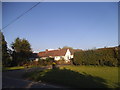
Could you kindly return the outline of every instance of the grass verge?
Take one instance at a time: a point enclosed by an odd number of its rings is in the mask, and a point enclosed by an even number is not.
[[[24,69],[26,67],[22,66],[18,66],[14,67],[3,67],[2,69],[3,71],[16,70]]]

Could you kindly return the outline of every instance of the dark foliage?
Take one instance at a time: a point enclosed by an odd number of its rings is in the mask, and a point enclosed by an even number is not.
[[[8,52],[7,43],[5,40],[5,38],[2,32],[0,32],[0,35],[2,39],[2,65],[5,66],[11,66],[11,63],[12,59],[11,61],[10,56]]]
[[[104,66],[102,65],[113,66],[118,66],[119,59],[118,52],[118,50],[119,52],[118,47],[113,47],[115,48],[104,48],[100,49],[90,50],[85,51],[75,52],[74,56],[74,60],[73,61],[75,65],[100,65]]]
[[[74,48],[67,46],[65,46],[61,49],[72,49]]]
[[[49,58],[49,57],[45,59],[39,59],[38,63],[40,64],[38,65],[43,65],[44,66],[48,65],[52,65],[52,64],[54,60],[54,58]]]
[[[64,60],[60,60],[56,61],[56,64],[59,65],[71,65],[71,61],[67,62],[63,59]]]
[[[14,42],[13,42],[11,46],[13,50],[12,57],[13,57],[12,66],[21,65],[22,65],[27,62],[29,58],[32,54],[31,47],[30,43],[26,40],[24,39],[16,38]]]

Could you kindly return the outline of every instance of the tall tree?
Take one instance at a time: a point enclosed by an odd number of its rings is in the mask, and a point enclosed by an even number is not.
[[[10,56],[8,52],[7,43],[5,40],[5,38],[2,32],[0,32],[2,40],[2,62],[3,66],[10,66],[10,62],[11,62]]]
[[[17,38],[16,38],[14,42],[13,42],[11,46],[13,50],[13,56],[12,54],[13,58],[14,64],[19,65],[26,63],[29,58],[31,55],[32,51],[31,50],[31,46],[29,42],[25,39],[20,39],[19,37]]]

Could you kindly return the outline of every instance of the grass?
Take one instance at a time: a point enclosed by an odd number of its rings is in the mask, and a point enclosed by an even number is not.
[[[26,68],[23,66],[17,66],[15,67],[3,67],[2,69],[3,71],[14,70],[18,70]]]
[[[40,81],[47,82],[57,84],[64,85],[70,87],[88,88],[115,88],[119,87],[118,84],[118,68],[116,67],[107,67],[103,66],[105,67],[98,66],[100,67],[90,66],[74,66],[71,65],[67,66],[63,66],[57,69],[48,69],[40,71],[36,71],[28,73],[25,74],[24,77],[29,79],[37,81],[42,80]]]
[[[5,71],[14,70],[18,70],[28,68],[32,68],[43,67],[42,65],[28,65],[30,66],[25,67],[27,66],[21,66],[9,67],[2,67],[2,70]]]
[[[61,67],[61,69],[64,68],[72,70],[78,72],[82,74],[88,74],[92,76],[96,76],[101,78],[105,80],[106,80],[106,84],[109,85],[107,86],[111,88],[118,87],[117,82],[118,84],[118,67],[114,67],[102,66],[76,66],[68,65],[70,66],[65,66]]]

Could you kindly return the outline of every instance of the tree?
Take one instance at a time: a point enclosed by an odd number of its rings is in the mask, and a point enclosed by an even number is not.
[[[2,40],[2,65],[5,66],[10,66],[11,61],[10,56],[8,52],[7,43],[5,40],[5,38],[2,32],[0,32]]]
[[[13,61],[14,61],[13,64],[17,65],[21,65],[27,62],[32,53],[31,48],[31,46],[29,42],[25,39],[20,39],[18,36],[13,43],[12,42],[11,46],[13,50],[13,55],[12,53]]]
[[[61,49],[72,49],[74,48],[67,46],[65,46]]]

